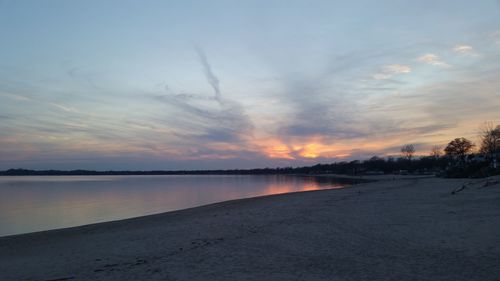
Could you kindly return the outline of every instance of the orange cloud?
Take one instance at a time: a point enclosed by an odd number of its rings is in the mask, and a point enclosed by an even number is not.
[[[311,137],[309,138],[292,140],[287,142],[278,138],[261,139],[255,142],[256,149],[259,150],[269,158],[277,158],[294,160],[300,158],[308,158],[312,159],[321,157],[336,158],[343,158],[351,155],[347,152],[353,147],[347,147],[336,144],[333,144],[325,142],[323,137]]]
[[[290,147],[285,143],[278,139],[267,139],[265,140],[261,140],[256,142],[256,148],[268,157],[271,158],[275,158],[288,159],[292,160],[295,159],[292,155],[292,151]]]

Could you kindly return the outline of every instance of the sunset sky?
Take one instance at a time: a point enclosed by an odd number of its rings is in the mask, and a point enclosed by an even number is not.
[[[500,1],[172,1],[50,1],[0,0],[0,169],[17,168],[52,169],[198,169],[294,166],[365,158],[375,155],[398,155],[402,144],[413,143],[419,154],[427,154],[434,145],[444,146],[454,137],[467,137],[477,143],[479,128],[485,121],[500,122]]]

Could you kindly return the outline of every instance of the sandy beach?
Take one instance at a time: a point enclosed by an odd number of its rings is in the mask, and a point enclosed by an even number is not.
[[[500,280],[500,178],[481,179],[397,178],[386,177],[377,182],[365,183],[342,189],[295,193],[231,201],[196,208],[113,222],[0,238],[0,280],[241,280],[494,280]]]

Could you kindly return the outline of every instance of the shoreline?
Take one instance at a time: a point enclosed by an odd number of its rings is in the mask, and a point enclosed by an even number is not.
[[[454,196],[451,192],[471,179],[414,178],[405,180],[398,179],[356,184],[348,188],[297,192],[232,200],[192,208],[128,219],[46,231],[0,237],[0,270],[3,274],[0,280],[132,280],[288,280],[292,278],[315,280],[347,279],[362,280],[415,279],[494,280],[500,271],[500,204],[500,184],[470,186]]]
[[[172,176],[189,177],[218,177],[222,176],[235,177],[276,177],[274,176],[283,177],[314,178],[316,178],[324,184],[327,182],[331,185],[323,188],[312,190],[305,190],[289,192],[261,195],[256,195],[249,197],[237,198],[229,200],[216,201],[211,203],[210,202],[203,204],[171,210],[128,217],[114,219],[103,221],[95,221],[77,225],[65,226],[49,229],[44,229],[27,232],[10,234],[4,235],[0,235],[0,239],[13,236],[35,234],[41,232],[55,231],[88,226],[132,219],[139,219],[143,217],[153,216],[173,212],[208,206],[221,203],[263,197],[281,195],[295,193],[333,189],[349,188],[353,185],[370,182],[374,180],[367,180],[351,178],[347,178],[332,176],[322,176],[303,174],[289,174],[283,175],[279,175],[154,175],[150,176],[146,175],[127,175],[105,176],[41,176],[43,178],[57,178],[61,177],[68,178],[74,177],[76,178],[85,177],[85,181],[91,181],[95,179],[95,177],[104,178],[115,177],[120,178],[127,177],[143,177],[147,178],[156,177],[168,177]],[[39,176],[7,176],[9,177],[23,179],[33,177],[38,178]],[[330,180],[334,180],[333,186]]]
[[[119,223],[121,222],[146,219],[157,216],[165,216],[169,214],[178,212],[191,211],[195,209],[201,208],[205,208],[216,207],[217,205],[230,204],[236,204],[241,201],[251,201],[264,198],[278,196],[283,196],[293,194],[313,192],[317,192],[351,188],[355,185],[372,182],[367,180],[366,182],[355,183],[341,187],[335,187],[323,189],[313,190],[307,190],[290,192],[256,196],[236,199],[221,201],[198,206],[163,212],[127,218],[108,221],[92,223],[82,225],[51,229],[31,232],[0,236],[0,242],[2,242],[2,239],[17,238],[17,236],[23,236],[36,235],[44,233],[52,232],[67,231],[77,231],[84,230],[83,228],[99,227],[99,225]],[[308,176],[306,175],[288,175],[291,176]]]

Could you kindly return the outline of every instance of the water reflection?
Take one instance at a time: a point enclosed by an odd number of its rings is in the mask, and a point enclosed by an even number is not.
[[[100,176],[82,177],[74,176],[60,177],[0,177],[0,236],[87,224],[133,217],[193,207],[221,201],[265,195],[332,188],[340,188],[350,183],[328,178],[288,176],[208,176]]]

